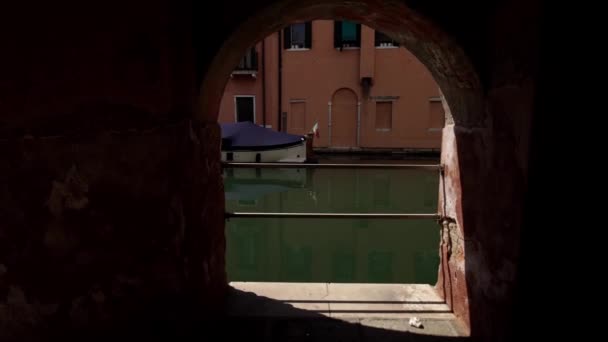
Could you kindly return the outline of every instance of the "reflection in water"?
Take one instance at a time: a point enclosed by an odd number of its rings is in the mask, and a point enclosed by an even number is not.
[[[233,218],[227,224],[227,254],[228,274],[231,281],[325,282],[409,283],[436,283],[439,262],[439,226],[432,220],[340,219],[248,219]],[[228,211],[291,212],[432,213],[437,212],[438,177],[436,172],[420,170],[362,169],[228,169],[225,174],[226,206]]]

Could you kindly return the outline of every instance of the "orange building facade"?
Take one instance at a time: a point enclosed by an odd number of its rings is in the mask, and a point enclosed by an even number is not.
[[[251,121],[270,128],[295,134],[307,134],[317,122],[320,136],[313,141],[316,148],[352,149],[363,148],[414,149],[439,149],[441,142],[441,129],[444,124],[444,112],[438,87],[425,67],[408,51],[384,35],[368,27],[350,22],[318,20],[311,22],[294,24],[267,37],[250,49],[235,69],[227,83],[220,109],[219,122]]]

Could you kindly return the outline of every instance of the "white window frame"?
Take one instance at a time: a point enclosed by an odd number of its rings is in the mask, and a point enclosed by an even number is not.
[[[238,115],[237,98],[253,98],[253,122],[255,125],[257,121],[256,114],[256,96],[254,95],[235,95],[234,98],[234,117],[235,123],[239,122],[238,119]]]
[[[376,49],[397,49],[401,46],[391,45],[378,45],[380,46],[375,46]]]
[[[312,49],[309,48],[287,48],[289,49],[285,49],[285,51],[295,52],[302,51],[308,51]]]

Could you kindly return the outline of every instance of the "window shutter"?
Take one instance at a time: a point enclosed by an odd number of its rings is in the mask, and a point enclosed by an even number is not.
[[[384,130],[392,128],[392,118],[393,102],[376,102],[375,128]]]
[[[340,21],[334,21],[334,47],[337,48],[341,48],[342,46],[342,22]]]
[[[287,26],[283,31],[283,48],[286,49],[290,49],[291,47],[291,31],[290,26]]]
[[[310,21],[305,23],[305,48],[311,48],[312,44],[311,45],[312,39],[312,26]]]

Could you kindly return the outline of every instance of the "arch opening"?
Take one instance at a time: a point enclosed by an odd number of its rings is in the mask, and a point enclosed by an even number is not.
[[[484,126],[485,120],[482,105],[483,101],[480,83],[474,68],[458,45],[431,22],[405,6],[401,2],[393,1],[382,7],[377,6],[373,1],[343,1],[327,0],[318,1],[313,4],[295,1],[286,6],[272,6],[258,13],[242,24],[225,42],[208,68],[202,82],[197,117],[200,121],[215,122],[218,118],[223,91],[234,67],[253,44],[276,31],[280,31],[290,23],[314,20],[352,20],[383,32],[413,53],[427,68],[439,86],[442,106],[445,114],[445,126],[442,134],[441,163],[448,176],[442,179],[439,186],[439,205],[441,214],[451,222],[441,234],[451,234],[450,229],[462,231],[462,195],[460,191],[460,173],[458,161],[456,130],[463,128],[469,129]],[[466,297],[459,303],[455,303],[452,293],[452,284],[447,282],[452,275],[442,244],[442,260],[437,287],[453,310],[466,322],[468,313]],[[339,90],[335,94],[340,105],[352,108],[352,97]],[[269,17],[277,20],[268,21]]]

